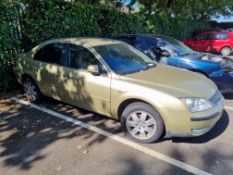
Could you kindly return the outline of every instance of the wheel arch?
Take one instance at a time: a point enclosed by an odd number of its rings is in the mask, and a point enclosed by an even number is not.
[[[123,100],[120,104],[117,109],[117,116],[120,121],[121,115],[126,107],[130,104],[136,102],[141,102],[146,104],[150,106],[157,112],[158,112],[163,121],[165,122],[163,116],[161,114],[161,110],[160,112],[159,107],[157,107],[148,101],[143,99],[144,100],[137,98],[130,98]]]
[[[135,98],[129,98],[131,99],[127,99],[123,101],[122,101],[118,107],[117,112],[118,119],[122,118],[121,117],[121,115],[126,107],[130,104],[136,102],[142,102],[147,104],[153,107],[151,104],[143,100]]]
[[[233,52],[233,47],[232,47],[229,45],[225,45],[221,47],[219,51],[220,55],[221,54],[224,56],[228,56],[232,54]],[[230,51],[229,55],[223,55],[222,52],[222,51],[225,47],[226,48],[230,49]]]
[[[27,73],[23,73],[25,74],[22,74],[21,79],[22,84],[27,78],[29,78],[33,80],[35,82],[34,78],[28,74]]]
[[[223,48],[227,48],[225,47],[232,49],[233,49],[230,45],[225,45],[221,47],[220,52]]]

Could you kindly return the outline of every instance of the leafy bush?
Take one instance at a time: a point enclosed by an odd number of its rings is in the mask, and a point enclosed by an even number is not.
[[[31,3],[25,10],[25,14],[23,17],[24,34],[24,38],[25,38],[35,44],[44,40],[53,38],[76,37],[111,37],[111,36],[123,33],[129,33],[144,32],[145,28],[140,20],[136,15],[130,14],[126,14],[116,10],[108,8],[104,6],[95,6],[77,3],[67,3],[63,4],[57,3],[51,4],[51,1],[47,1],[41,0],[40,10],[33,9],[34,5],[30,8]]]
[[[0,92],[8,91],[14,89],[17,85],[16,81],[13,75],[12,68],[12,62],[15,57],[17,53],[16,48],[19,48],[20,44],[20,41],[18,37],[15,37],[15,35],[19,35],[13,32],[12,28],[15,22],[15,6],[6,1],[2,0],[1,3],[0,17],[1,21],[0,26],[0,42],[1,40],[0,47],[0,73],[1,77],[0,82]]]
[[[17,89],[18,83],[16,81],[13,70],[12,69],[13,64],[12,63],[17,54],[17,52],[15,51],[13,51],[10,53],[6,51],[0,53],[0,76],[1,74],[0,81],[0,93],[2,92],[11,91],[9,90]]]
[[[149,17],[147,17],[147,28],[149,31],[149,33],[154,33],[166,35],[177,38],[178,39],[182,39],[190,37],[192,31],[196,29],[205,28],[209,27],[208,26],[208,21],[200,21],[202,20],[197,21],[188,19],[186,17],[182,16],[176,17],[172,17],[171,14],[167,14],[159,13],[161,14],[156,14],[152,15]]]

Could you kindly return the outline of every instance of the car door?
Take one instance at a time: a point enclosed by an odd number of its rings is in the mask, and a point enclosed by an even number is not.
[[[214,50],[213,47],[214,49],[216,35],[212,33],[210,33],[206,35],[205,41],[203,45],[203,50],[202,48],[203,52],[210,52]]]
[[[61,74],[63,74],[63,65],[66,48],[65,50],[65,44],[61,43],[52,43],[42,47],[39,51],[38,50],[34,56],[35,63],[33,69],[35,73],[34,75],[35,75],[34,79],[35,79],[40,89],[44,95],[60,100],[62,99],[62,92],[61,90],[63,85],[62,84]]]
[[[195,50],[202,52],[207,52],[210,44],[210,40],[211,34],[206,33],[206,34],[199,35],[196,39]]]
[[[156,57],[158,58],[159,62],[163,64],[167,64],[173,66],[177,66],[177,57],[174,52],[173,49],[174,49],[173,45],[167,42],[162,39],[158,39],[156,44],[155,42],[154,45],[153,49],[154,55],[158,55]],[[168,54],[168,56],[163,55],[163,52],[167,52]]]
[[[192,44],[192,48],[193,50],[200,51],[200,49],[203,39],[203,35],[198,35],[198,36],[194,38]]]
[[[64,100],[71,104],[79,106],[83,108],[101,113],[106,115],[110,115],[110,92],[111,78],[111,74],[108,73],[103,65],[95,56],[90,50],[81,45],[77,45],[69,44],[68,47],[67,58],[69,62],[67,67],[64,67],[64,73],[62,76],[64,92]],[[104,70],[102,74],[95,75],[87,71],[87,67],[91,65],[97,65],[100,70]]]

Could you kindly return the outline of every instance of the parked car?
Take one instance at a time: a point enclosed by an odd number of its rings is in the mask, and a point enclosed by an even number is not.
[[[233,49],[233,33],[226,31],[219,31],[217,32],[206,32],[196,36],[195,37],[184,40],[183,42],[194,50],[202,52],[219,53],[225,56],[227,56],[231,54]]]
[[[120,120],[123,129],[129,137],[136,141],[147,143],[153,142],[159,139],[165,131],[167,137],[177,136],[184,137],[196,136],[201,135],[209,131],[215,124],[222,115],[223,107],[223,98],[221,94],[214,83],[202,75],[195,74],[189,71],[155,63],[148,57],[133,47],[123,42],[105,39],[73,39],[60,39],[47,41],[37,46],[20,57],[15,68],[18,81],[23,85],[27,96],[32,102],[37,102],[41,99],[43,95],[92,111]]]
[[[148,35],[136,34],[134,35],[126,35],[118,36],[117,39],[124,41],[130,44],[143,52],[149,56],[153,59],[161,63],[181,68],[184,68],[196,72],[201,73],[215,82],[222,93],[233,93],[233,60],[217,55],[205,53],[196,52],[191,49],[181,42],[173,38],[165,36],[159,35]]]

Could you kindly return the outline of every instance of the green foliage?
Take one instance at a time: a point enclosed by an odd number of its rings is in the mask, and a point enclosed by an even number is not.
[[[76,37],[111,37],[111,36],[123,33],[128,33],[143,32],[144,28],[140,20],[136,15],[126,14],[116,10],[108,8],[104,6],[96,6],[84,4],[76,3],[67,3],[63,4],[57,3],[50,1],[40,0],[40,4],[37,0],[35,9],[35,4],[31,2],[27,2],[27,7],[25,10],[23,18],[24,33],[24,37],[26,41],[31,41],[33,45],[44,40],[53,38]],[[38,11],[38,6],[40,7]]]
[[[6,52],[1,51],[3,52],[0,52],[0,73],[1,77],[0,82],[0,93],[3,92],[9,91],[17,88],[18,84],[16,81],[12,68],[13,64],[12,64],[14,59],[16,56],[17,52],[14,51],[10,52],[4,51]]]
[[[14,89],[17,85],[16,81],[13,75],[12,67],[12,63],[17,53],[16,48],[19,48],[20,42],[19,38],[18,37],[14,37],[15,33],[11,30],[14,26],[13,26],[15,19],[15,6],[6,0],[2,0],[0,6],[1,10],[0,11],[0,18],[1,20],[0,27],[0,73],[1,77],[0,82],[0,92],[8,91]]]
[[[133,6],[136,2],[137,4],[138,2],[140,9],[141,12],[149,15],[154,14],[166,13],[167,14],[172,14],[176,16],[182,16],[186,18],[187,19],[195,20],[202,19],[209,20],[211,16],[217,14],[217,13],[226,15],[230,13],[233,13],[228,9],[233,9],[233,5],[232,0],[131,0],[131,4],[129,5]]]
[[[149,33],[154,33],[166,35],[177,38],[178,39],[182,39],[190,37],[192,31],[196,29],[204,28],[208,28],[208,22],[204,20],[197,20],[199,21],[189,19],[189,20],[186,18],[182,16],[183,17],[170,17],[172,16],[165,13],[160,13],[159,15],[155,14],[151,15],[152,16],[147,16],[147,28],[149,31]]]

